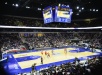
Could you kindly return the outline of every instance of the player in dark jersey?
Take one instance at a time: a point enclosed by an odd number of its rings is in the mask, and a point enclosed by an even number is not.
[[[41,57],[41,64],[43,64],[43,57]]]
[[[32,72],[35,72],[36,70],[35,66],[36,64],[35,62],[32,66]]]

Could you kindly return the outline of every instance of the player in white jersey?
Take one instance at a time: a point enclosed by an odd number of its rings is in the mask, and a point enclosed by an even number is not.
[[[78,54],[80,51],[80,49],[79,48],[76,49],[77,51]]]

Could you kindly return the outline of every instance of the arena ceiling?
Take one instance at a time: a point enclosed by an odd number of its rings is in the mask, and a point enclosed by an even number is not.
[[[35,17],[42,18],[42,11],[45,7],[50,6],[54,6],[59,4],[59,3],[63,4],[70,5],[70,6],[73,10],[73,15],[72,17],[76,19],[76,18],[80,19],[78,18],[93,18],[102,17],[100,16],[101,14],[101,0],[0,0],[0,14],[3,15],[9,15],[24,16]]]

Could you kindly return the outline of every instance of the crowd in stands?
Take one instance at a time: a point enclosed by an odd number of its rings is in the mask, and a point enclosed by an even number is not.
[[[98,23],[96,19],[96,21],[90,21],[92,22],[88,21],[84,21],[84,20],[79,21],[81,20],[75,20],[75,22],[72,21],[71,23],[54,23],[44,24],[43,18],[37,18],[27,17],[17,16],[7,15],[3,15],[5,16],[0,16],[0,25],[4,25],[15,26],[25,26],[38,27],[87,27],[91,26],[91,24],[96,26],[102,24],[100,22],[102,21],[98,21]],[[101,24],[98,24],[99,23]]]
[[[83,63],[79,61],[81,60],[77,59],[79,58],[75,58],[75,61],[71,63],[70,62],[66,63],[64,63],[59,66],[54,65],[48,68],[48,69],[43,70],[39,71],[43,74],[41,75],[99,75],[100,74],[101,75],[102,73],[101,72],[102,66],[101,68],[102,64],[101,66],[102,61],[102,57],[93,57],[92,59],[88,59],[84,62]]]
[[[31,47],[32,48],[41,48],[56,47],[62,47],[67,46],[74,45],[78,44],[78,39],[80,42],[81,40],[86,42],[83,43],[86,43],[91,44],[96,46],[94,47],[98,47],[98,48],[102,46],[101,42],[102,40],[101,38],[102,34],[100,33],[96,34],[98,33],[74,33],[76,34],[72,33],[49,33],[51,34],[45,33],[46,34],[41,33],[44,35],[40,36],[36,36],[28,37],[30,36],[26,37],[25,36],[25,41],[27,41]]]
[[[48,48],[51,47],[49,48],[54,47],[61,46],[68,45],[68,44],[65,37],[61,36],[57,34],[45,34],[42,36],[34,36],[31,38],[26,38],[26,41],[30,43],[28,44],[33,47],[36,48]],[[33,40],[33,38],[34,38],[34,39]],[[60,42],[60,43],[59,44],[59,42]],[[32,46],[32,45],[33,45],[34,46]]]
[[[28,43],[31,48],[42,48],[46,47],[47,48],[51,47],[50,43],[47,41],[46,37],[36,37],[36,36],[32,38],[27,38],[26,41],[28,42],[30,43]],[[33,40],[33,38],[34,38],[34,39]]]
[[[97,48],[101,48],[102,46],[102,37],[101,39],[102,33],[20,33],[22,34],[18,33],[9,33],[7,34],[4,33],[0,34],[1,37],[0,38],[1,38],[0,43],[1,41],[0,45],[2,45],[2,49],[4,50],[13,49],[20,49],[20,46],[25,44],[22,43],[27,43],[29,47],[29,49],[33,49],[44,48],[61,47],[68,46],[78,45],[80,41],[83,41],[83,43],[88,43],[89,45],[91,44],[95,46]]]
[[[2,46],[1,50],[5,51],[11,49],[20,49],[20,47],[23,43],[21,39],[19,37],[17,33],[13,34],[12,33],[8,33],[4,34],[6,33],[1,33],[0,36],[1,41],[0,42],[2,45],[0,46]]]
[[[38,22],[36,19],[32,19],[31,17],[31,19],[27,18],[17,17],[3,16],[0,18],[1,19],[0,24],[3,25],[16,26],[32,26],[36,27],[39,26],[37,27],[42,26],[42,23],[40,22],[43,22],[41,19],[39,23],[39,19]]]

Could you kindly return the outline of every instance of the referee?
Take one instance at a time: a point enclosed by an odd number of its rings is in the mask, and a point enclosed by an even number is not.
[[[32,73],[34,73],[36,69],[35,68],[36,63],[35,62],[32,66]]]
[[[43,64],[43,57],[41,57],[41,64]]]

